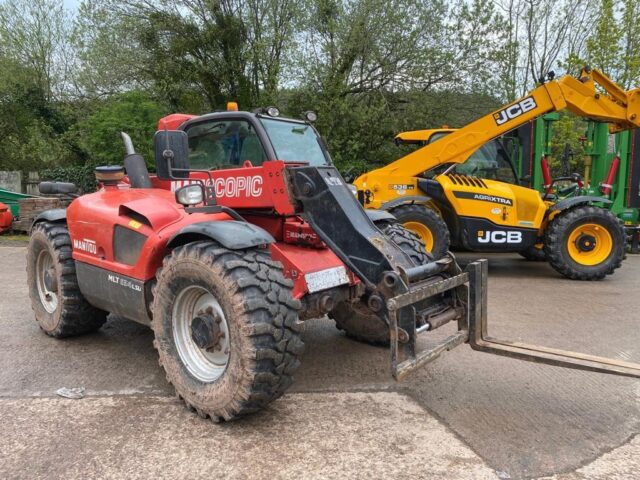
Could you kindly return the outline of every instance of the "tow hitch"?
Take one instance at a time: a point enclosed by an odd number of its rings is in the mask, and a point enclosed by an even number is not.
[[[396,380],[401,380],[410,372],[438,358],[441,353],[450,350],[463,343],[468,343],[475,350],[540,363],[568,368],[640,378],[640,364],[569,351],[492,338],[488,335],[487,288],[488,260],[479,260],[468,265],[464,272],[452,277],[423,285],[400,282],[400,289],[404,283],[405,292],[397,294],[386,302],[390,327],[392,374]],[[454,289],[460,303],[448,312],[457,312],[457,331],[435,346],[419,352],[416,351],[416,343],[420,334],[431,329],[417,326],[416,315],[413,305],[430,297],[437,296]],[[409,269],[407,277],[409,281],[413,269]]]

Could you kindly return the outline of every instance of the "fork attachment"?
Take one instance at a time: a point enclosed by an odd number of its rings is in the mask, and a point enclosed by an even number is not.
[[[498,355],[506,356],[523,360],[574,369],[604,373],[630,377],[640,378],[640,364],[564,350],[493,338],[488,335],[487,304],[487,285],[488,260],[479,260],[468,265],[466,271],[469,276],[469,344],[475,350]]]
[[[488,260],[478,260],[468,265],[464,272],[436,281],[408,282],[414,269],[409,269],[401,284],[405,291],[388,298],[386,305],[390,328],[392,374],[396,380],[402,380],[408,373],[438,358],[440,354],[466,342],[475,350],[518,359],[568,368],[640,378],[640,364],[575,352],[493,338],[488,335],[487,304],[487,286]],[[420,352],[416,352],[416,343],[419,336],[452,320],[457,320],[457,331],[438,344]],[[447,308],[442,314],[434,316],[418,311],[415,306],[428,299],[438,298]]]

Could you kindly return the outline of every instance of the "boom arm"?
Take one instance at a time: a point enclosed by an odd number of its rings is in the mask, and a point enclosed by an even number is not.
[[[538,87],[524,97],[498,110],[478,119],[462,128],[433,143],[429,144],[394,162],[376,171],[394,175],[416,176],[427,170],[446,163],[464,163],[472,153],[487,142],[525,123],[546,113],[567,109],[580,116],[609,123],[611,133],[634,128],[640,127],[640,88],[626,91],[598,70],[591,70],[585,67],[578,78],[566,75],[557,80],[552,80]],[[600,93],[596,88],[597,83],[605,93]]]

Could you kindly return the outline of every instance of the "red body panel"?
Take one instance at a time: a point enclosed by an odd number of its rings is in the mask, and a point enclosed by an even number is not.
[[[181,205],[177,204],[171,192],[158,189],[131,189],[122,183],[119,187],[104,188],[95,193],[82,196],[72,202],[67,211],[67,220],[73,247],[73,259],[80,261],[143,281],[153,278],[167,252],[166,246],[171,237],[182,228],[193,223],[206,221],[229,220],[227,214],[188,214]],[[113,246],[114,229],[117,224],[148,237],[135,266],[115,262]],[[141,222],[138,216],[147,217],[151,227]],[[131,211],[137,214],[136,219],[130,218]]]
[[[0,203],[0,234],[5,231],[10,229],[13,220],[13,216],[8,206],[4,203]]]
[[[344,264],[329,248],[319,249],[311,249],[283,243],[275,243],[270,246],[271,253],[274,260],[279,261],[283,264],[285,277],[290,278],[294,281],[294,287],[293,292],[294,298],[299,298],[303,296],[309,291],[304,276],[305,274],[315,272],[334,267],[344,266]],[[351,286],[360,281],[347,269]]]
[[[283,226],[283,242],[291,244],[302,245],[315,248],[325,248],[326,244],[317,234],[306,221],[298,217],[293,217],[286,220]]]
[[[66,212],[75,260],[143,281],[152,280],[168,252],[167,243],[179,230],[193,223],[231,220],[227,214],[188,213],[175,201],[174,190],[193,181],[165,181],[152,177],[153,189],[132,189],[126,181],[116,186],[103,187],[95,193],[82,196],[73,201]],[[286,276],[294,281],[294,297],[299,298],[309,293],[304,274],[345,265],[342,261],[324,244],[306,222],[293,215],[294,208],[288,197],[284,179],[285,162],[273,161],[258,167],[211,171],[218,204],[241,210],[245,208],[269,210],[270,215],[247,215],[247,220],[269,232],[277,241],[270,246],[272,257],[283,264]],[[114,231],[117,224],[147,237],[135,265],[128,265],[114,261]],[[191,177],[209,180],[207,173],[195,172]],[[359,283],[359,279],[347,269],[351,285]]]
[[[159,120],[157,130],[178,130],[181,125],[188,120],[196,117],[196,115],[182,114],[173,114],[166,116]]]
[[[289,199],[284,178],[285,161],[265,161],[262,166],[255,167],[249,166],[239,168],[220,170],[211,170],[211,174],[217,203],[235,209],[274,209],[279,215],[290,215],[294,213],[294,207]],[[203,181],[209,186],[211,182],[209,176],[203,172],[191,172],[190,179],[180,180],[161,180],[156,177],[151,178],[154,187],[173,191],[185,185],[193,183],[192,179],[198,179]]]

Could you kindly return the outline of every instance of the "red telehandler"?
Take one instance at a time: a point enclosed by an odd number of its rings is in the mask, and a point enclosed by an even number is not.
[[[424,244],[386,212],[363,209],[331,162],[325,144],[309,121],[281,118],[274,107],[253,112],[226,111],[202,116],[172,115],[161,119],[155,138],[156,175],[151,175],[126,133],[124,166],[96,167],[99,191],[76,197],[67,209],[43,212],[33,224],[28,252],[27,273],[32,304],[38,324],[49,336],[62,337],[98,330],[110,312],[151,326],[160,362],[179,396],[202,416],[226,421],[260,409],[283,393],[291,383],[303,350],[302,320],[329,314],[348,335],[366,342],[390,345],[393,376],[397,379],[465,341],[475,349],[568,367],[640,377],[640,367],[628,363],[488,339],[486,333],[486,261],[471,263],[463,273],[450,253],[435,262],[425,251]],[[458,327],[445,341],[429,350],[416,352],[416,337],[452,322]],[[41,185],[43,193],[73,193],[74,185],[48,182]]]

